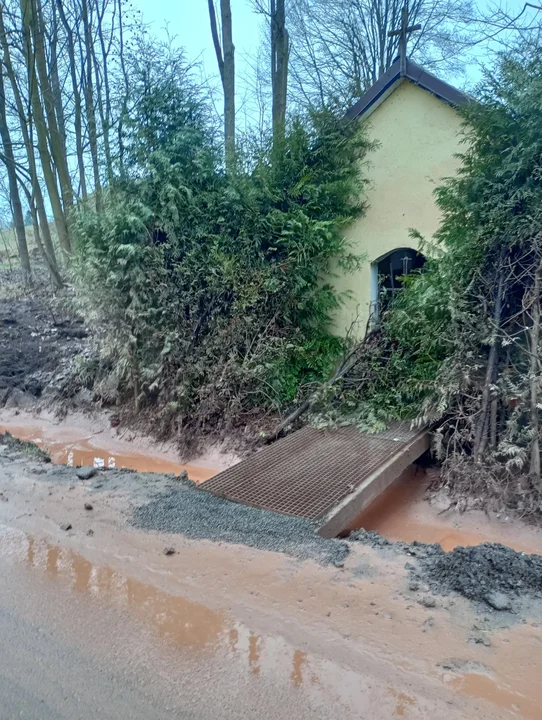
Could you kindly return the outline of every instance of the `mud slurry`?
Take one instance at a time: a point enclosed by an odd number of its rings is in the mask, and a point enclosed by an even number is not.
[[[258,549],[282,552],[300,559],[312,559],[323,564],[333,563],[341,566],[349,552],[350,542],[338,540],[325,540],[316,535],[317,526],[310,522],[237,504],[209,494],[189,484],[184,484],[178,489],[161,495],[135,509],[131,522],[141,529],[183,534],[191,538],[248,545]],[[481,602],[495,610],[514,610],[518,600],[542,601],[542,556],[528,555],[498,544],[488,543],[471,547],[459,547],[447,553],[440,546],[420,543],[393,543],[373,532],[358,531],[350,536],[350,541],[362,541],[375,548],[402,554],[408,559],[407,564],[412,582],[426,585],[432,592],[442,595],[457,593],[472,601]]]
[[[483,611],[500,610],[523,615],[542,615],[542,556],[517,552],[506,546],[490,543],[469,547],[459,547],[447,553],[438,545],[388,541],[376,532],[356,531],[346,540],[326,540],[317,535],[317,526],[311,522],[234,503],[201,490],[192,482],[169,474],[143,473],[127,470],[101,470],[89,481],[92,492],[122,493],[126,498],[125,512],[132,525],[147,532],[179,534],[192,539],[245,545],[257,549],[283,553],[299,560],[312,560],[322,565],[331,564],[342,567],[354,542],[363,542],[381,553],[404,556],[412,587],[420,586],[438,595],[457,593],[471,600]],[[15,462],[32,465],[35,478],[51,482],[72,484],[77,476],[75,468],[46,465],[48,458],[31,443],[20,442],[8,435],[0,436],[0,464]]]
[[[126,513],[132,525],[145,531],[181,534],[189,538],[245,545],[256,549],[280,552],[300,560],[310,559],[322,565],[333,564],[341,567],[350,550],[347,542],[340,540],[325,540],[316,534],[317,527],[309,521],[273,513],[230,502],[199,489],[195,482],[171,474],[138,472],[131,470],[102,468],[88,479],[93,492],[123,493],[130,498]],[[32,443],[18,440],[7,433],[0,436],[0,466],[5,462],[32,462],[31,470],[37,479],[70,485],[79,481],[76,468],[51,464],[48,456]]]

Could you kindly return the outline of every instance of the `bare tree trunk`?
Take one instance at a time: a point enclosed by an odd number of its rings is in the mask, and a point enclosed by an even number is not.
[[[221,0],[222,30],[222,38],[224,57],[224,78],[223,82],[224,98],[224,113],[225,147],[226,166],[229,170],[233,170],[235,165],[235,85],[235,50],[233,42],[232,27],[232,20],[230,0]]]
[[[235,50],[233,42],[231,5],[230,0],[220,0],[221,12],[222,41],[220,41],[215,11],[214,0],[208,0],[208,4],[211,30],[218,65],[223,89],[224,101],[224,129],[226,170],[233,171],[235,167],[236,140],[235,119]]]
[[[117,129],[118,135],[119,157],[120,174],[124,177],[125,173],[124,152],[125,152],[123,135],[124,123],[127,116],[128,108],[129,86],[129,81],[125,62],[124,49],[124,31],[122,9],[122,0],[118,0],[119,28],[119,56],[124,83],[124,95]]]
[[[279,147],[284,140],[286,116],[289,46],[289,39],[286,27],[285,0],[271,0],[271,66],[272,88],[272,108],[273,142],[275,148]]]
[[[100,213],[102,208],[101,195],[101,185],[99,167],[96,123],[94,103],[93,82],[92,53],[92,47],[93,41],[89,19],[88,4],[87,0],[82,0],[82,13],[84,32],[84,42],[86,50],[85,67],[85,90],[84,94],[86,115],[89,139],[90,150],[92,161],[96,210]]]
[[[73,190],[68,167],[66,145],[57,121],[57,110],[63,113],[61,102],[59,109],[55,99],[50,80],[51,69],[48,65],[45,47],[45,27],[42,9],[41,0],[31,0],[33,7],[31,18],[32,35],[34,43],[34,53],[45,114],[47,121],[47,130],[53,164],[58,174],[60,184],[64,213],[67,218],[73,206]]]
[[[72,85],[74,101],[74,125],[79,176],[80,190],[83,200],[86,200],[88,195],[87,191],[82,133],[82,113],[80,87],[77,76],[73,30],[67,20],[63,6],[62,0],[57,0],[57,7],[59,12],[60,18],[66,32],[67,48],[71,81]]]
[[[102,128],[105,159],[108,182],[111,184],[114,178],[110,139],[110,129],[112,124],[111,117],[111,96],[109,78],[108,61],[109,51],[106,46],[103,29],[103,23],[107,1],[103,0],[102,4],[101,13],[97,3],[98,23],[98,36],[100,44],[101,54],[101,67],[96,55],[93,49],[93,56],[95,68],[96,85],[100,117]],[[102,81],[100,78],[100,70],[103,76],[103,103],[102,99]]]
[[[24,184],[22,184],[24,191],[25,191],[32,218],[34,235],[36,243],[42,255],[50,273],[53,284],[57,289],[63,287],[63,281],[59,271],[51,240],[49,228],[43,205],[43,198],[41,197],[41,206],[45,220],[45,224],[39,219],[35,199],[32,194]],[[42,229],[46,228],[44,235],[46,239],[46,243],[42,242],[40,230],[40,221]]]
[[[64,112],[58,68],[58,56],[57,52],[58,44],[58,21],[56,4],[53,1],[51,5],[52,11],[52,33],[50,41],[50,61],[51,87],[58,127],[63,147],[66,148],[66,130]]]
[[[499,277],[494,306],[493,321],[493,326],[491,338],[491,346],[486,370],[486,374],[482,398],[482,404],[476,432],[474,447],[474,458],[475,462],[479,462],[485,451],[488,439],[490,401],[491,391],[491,385],[495,382],[495,378],[498,352],[498,334],[501,322],[502,308],[502,300],[504,285],[504,270],[501,263],[501,267],[499,271]]]
[[[60,245],[67,253],[71,253],[71,242],[68,227],[56,181],[55,174],[51,165],[51,158],[49,151],[47,137],[47,128],[41,105],[37,81],[34,50],[33,51],[31,30],[32,26],[32,9],[31,0],[21,0],[21,8],[23,23],[23,40],[25,61],[28,77],[30,100],[35,128],[37,135],[37,145],[46,185],[52,209]]]
[[[529,379],[530,389],[530,420],[532,436],[531,447],[530,470],[531,475],[540,483],[541,473],[539,428],[539,393],[540,371],[539,343],[540,337],[540,295],[542,284],[542,259],[540,259],[535,274],[533,289],[532,318],[532,326],[530,332],[530,375]]]
[[[44,256],[54,283],[60,288],[63,284],[62,277],[61,277],[54,247],[52,240],[50,228],[44,203],[43,195],[38,183],[33,184],[33,195],[30,203],[31,213],[35,207],[37,216],[43,239],[44,251]]]
[[[31,269],[25,230],[24,217],[19,193],[14,152],[6,114],[6,100],[3,73],[0,71],[0,135],[4,151],[4,161],[8,177],[10,200],[18,247],[18,251],[21,265],[23,282],[26,286],[31,280]]]
[[[33,138],[32,138],[20,91],[11,59],[8,40],[5,31],[2,10],[0,5],[0,41],[3,51],[3,63],[9,79],[19,118],[20,126],[27,154],[30,175],[32,186],[32,193],[40,222],[42,234],[48,260],[49,269],[53,277],[58,271],[58,265],[50,230],[42,192],[37,172]]]
[[[497,439],[498,431],[497,433],[498,415],[498,403],[497,399],[493,399],[491,403],[490,410],[490,447],[492,451],[495,451],[497,447]]]

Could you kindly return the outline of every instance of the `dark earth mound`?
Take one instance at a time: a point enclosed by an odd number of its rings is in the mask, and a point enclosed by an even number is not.
[[[438,594],[446,594],[456,592],[474,601],[483,601],[495,609],[508,609],[506,599],[512,597],[526,597],[542,598],[542,556],[521,553],[500,544],[486,543],[471,547],[458,547],[447,553],[437,544],[393,542],[381,537],[378,533],[361,530],[350,534],[349,540],[363,543],[380,550],[403,554],[409,557],[408,568],[413,580],[426,583],[432,591]]]
[[[429,583],[431,589],[441,593],[455,591],[472,600],[484,601],[488,602],[488,595],[496,592],[519,596],[525,595],[538,596],[542,591],[542,557],[538,555],[529,555],[517,552],[511,548],[498,544],[486,543],[477,546],[469,547],[458,547],[450,552],[444,552],[440,547],[428,546],[432,549],[419,552],[419,575]]]

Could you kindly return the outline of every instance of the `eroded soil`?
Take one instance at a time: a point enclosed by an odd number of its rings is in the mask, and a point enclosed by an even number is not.
[[[539,718],[542,695],[539,679],[542,668],[542,628],[536,601],[501,612],[472,602],[456,592],[440,595],[423,576],[413,582],[411,566],[418,560],[386,545],[345,542],[349,554],[337,565],[312,556],[302,560],[287,554],[222,541],[196,540],[181,534],[133,527],[134,512],[173,495],[182,514],[183,497],[201,492],[170,475],[145,473],[100,469],[87,480],[79,480],[76,468],[54,466],[6,444],[0,453],[0,561],[30,572],[66,602],[84,596],[98,609],[103,605],[120,607],[150,632],[139,652],[156,653],[179,681],[203,679],[198,691],[211,717],[272,717],[412,718]],[[192,522],[200,522],[203,538],[205,518],[192,515]],[[93,640],[97,648],[106,639],[99,634]],[[164,548],[172,547],[175,553],[165,556]]]
[[[61,303],[54,300],[38,297],[37,299],[25,298],[0,302],[0,407],[28,408],[40,399],[45,401],[44,392],[49,391],[51,395],[59,393],[75,358],[82,355],[86,350],[87,331],[80,320],[66,310]]]

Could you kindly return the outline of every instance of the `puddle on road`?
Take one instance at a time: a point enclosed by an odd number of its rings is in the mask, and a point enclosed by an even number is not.
[[[117,452],[113,443],[108,447],[100,446],[100,436],[96,435],[96,440],[71,432],[72,437],[68,439],[58,436],[63,434],[66,430],[53,427],[29,426],[20,426],[0,423],[0,432],[9,432],[18,439],[32,442],[49,453],[53,463],[72,467],[91,466],[98,468],[126,468],[142,472],[173,473],[177,475],[186,470],[190,479],[197,483],[203,482],[218,473],[223,468],[202,466],[195,464],[181,464],[162,458],[135,452]]]
[[[445,717],[437,708],[447,707],[444,700],[436,706],[425,698],[399,690],[395,684],[355,671],[348,667],[291,645],[281,637],[259,634],[227,613],[213,610],[180,596],[171,594],[105,566],[94,564],[74,551],[31,536],[19,530],[0,525],[0,558],[38,573],[44,581],[58,585],[61,593],[72,592],[88,597],[90,601],[119,607],[132,613],[178,656],[184,667],[190,667],[210,678],[216,672],[228,674],[232,684],[251,687],[250,683],[272,683],[278,697],[286,691],[299,692],[309,707],[329,707],[332,714],[341,708],[340,716],[415,719],[426,716],[441,720]],[[538,690],[530,683],[531,693],[525,695],[500,682],[488,668],[488,674],[475,672],[468,663],[464,672],[431,671],[429,663],[427,673],[462,695],[486,702],[517,718],[539,720]],[[59,607],[70,599],[60,595]],[[521,667],[522,661],[514,657],[514,666]],[[517,650],[521,650],[522,636],[517,639]],[[511,669],[506,661],[506,671]]]
[[[38,572],[45,581],[59,584],[62,592],[75,592],[94,601],[123,608],[132,613],[178,654],[181,661],[210,677],[215,672],[229,672],[232,688],[252,683],[273,683],[278,697],[286,690],[298,691],[306,696],[302,703],[311,707],[339,707],[349,717],[372,717],[376,702],[386,718],[419,718],[420,707],[414,698],[404,694],[398,695],[390,686],[376,687],[373,680],[335,662],[294,647],[281,637],[258,634],[225,612],[218,612],[120,573],[107,566],[95,565],[73,551],[30,536],[21,531],[0,525],[0,558]],[[412,712],[405,716],[404,709],[407,705]],[[59,608],[67,600],[60,597]]]

